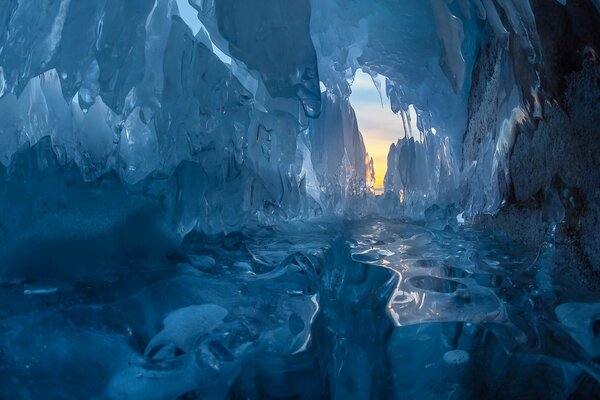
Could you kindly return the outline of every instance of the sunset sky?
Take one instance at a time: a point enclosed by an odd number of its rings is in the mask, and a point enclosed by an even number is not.
[[[382,92],[383,102],[370,76],[358,69],[352,87],[352,93],[350,100],[357,117],[359,128],[363,136],[367,151],[374,161],[375,176],[376,178],[375,187],[383,186],[383,181],[387,167],[387,157],[391,142],[395,143],[398,139],[404,136],[401,118],[390,110],[389,100],[385,94],[385,83],[382,81]]]

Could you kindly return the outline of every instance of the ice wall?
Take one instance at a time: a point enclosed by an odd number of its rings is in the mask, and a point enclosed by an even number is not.
[[[225,0],[189,1],[203,27],[196,36],[179,17],[175,0],[27,1],[6,0],[0,15],[0,157],[6,177],[19,173],[14,161],[46,138],[37,167],[40,179],[44,179],[46,163],[79,170],[85,186],[108,176],[118,178],[127,193],[157,202],[166,223],[179,237],[195,229],[207,232],[231,231],[250,221],[262,222],[331,213],[361,215],[368,211],[370,165],[349,99],[354,72],[360,68],[385,84],[392,111],[401,115],[406,137],[390,148],[385,204],[374,208],[383,215],[420,214],[429,206],[456,205],[469,217],[495,213],[520,192],[519,172],[512,160],[522,130],[531,134],[545,117],[545,108],[565,102],[560,97],[568,83],[564,78],[585,60],[597,64],[597,2],[576,0],[566,2],[533,0],[376,1],[322,0],[290,2]],[[411,107],[417,112],[417,132],[411,132]],[[217,48],[232,59],[227,64],[213,53]],[[562,57],[554,48],[569,48]],[[30,197],[21,199],[21,204],[32,205]],[[7,220],[2,225],[18,226]]]
[[[321,94],[316,57],[309,30],[310,4],[302,1],[284,7],[281,2],[261,2],[257,7],[242,1],[192,2],[211,37],[202,29],[196,37],[178,15],[177,2],[169,0],[101,1],[9,1],[3,4],[0,14],[0,155],[3,192],[21,193],[19,198],[6,199],[5,208],[34,209],[53,189],[35,182],[52,179],[58,186],[78,185],[86,193],[107,179],[122,187],[123,195],[153,203],[160,223],[181,237],[194,229],[210,233],[235,230],[248,221],[268,221],[349,211],[354,197],[359,204],[365,196],[366,164],[365,150],[353,113],[345,97]],[[82,215],[78,195],[64,191],[60,220],[31,222],[32,233],[46,223],[68,232],[76,222],[88,227],[87,215]],[[0,218],[8,243],[26,216],[18,211],[13,219],[4,214]],[[100,215],[120,201],[108,191],[93,201]],[[229,66],[213,53],[212,41],[234,58]],[[321,96],[327,104],[321,120],[312,122],[321,112]],[[32,159],[25,174],[19,159]],[[133,213],[137,206],[123,212],[122,219]]]
[[[521,71],[523,66],[494,40],[480,53],[474,73],[474,83],[469,104],[469,124],[465,138],[465,171],[472,175],[465,180],[466,208],[474,213],[485,208],[489,215],[477,217],[482,226],[507,231],[536,247],[545,241],[558,252],[552,277],[579,289],[598,290],[599,252],[598,220],[600,205],[598,197],[599,133],[598,127],[599,63],[598,59],[600,15],[591,1],[570,1],[564,6],[556,2],[531,1],[538,38],[540,88],[537,102],[532,102],[533,108],[519,106],[517,84],[507,85],[506,78],[513,79],[506,71]],[[484,178],[475,171],[487,168],[488,184],[483,192],[479,189]]]
[[[380,202],[382,208],[380,212],[419,219],[423,218],[427,209],[434,205],[442,208],[453,205],[459,197],[457,190],[459,179],[458,161],[454,154],[448,138],[443,138],[428,130],[417,140],[413,137],[406,136],[395,144],[391,144],[388,159],[388,169],[384,180],[385,190],[384,198]]]
[[[539,114],[539,45],[533,14],[528,1],[437,1],[409,2],[383,1],[374,3],[332,0],[313,2],[311,29],[318,55],[320,77],[327,87],[339,87],[342,93],[349,90],[347,84],[356,69],[361,68],[372,75],[385,78],[387,95],[393,112],[401,114],[406,140],[390,150],[386,189],[388,193],[386,203],[394,196],[398,201],[392,206],[393,210],[404,209],[412,216],[422,216],[422,210],[434,204],[442,205],[462,202],[457,190],[460,181],[473,184],[477,189],[484,188],[488,199],[483,201],[475,194],[462,204],[475,214],[495,210],[503,199],[497,179],[498,171],[506,170],[506,161],[511,147],[510,134],[493,135],[486,155],[498,153],[490,163],[481,159],[475,168],[469,158],[465,174],[459,179],[463,149],[463,136],[468,123],[468,105],[474,66],[480,51],[493,39],[507,54],[507,68],[503,70],[503,89],[510,95],[508,115],[502,108],[499,118],[520,119],[519,109],[524,109],[523,114]],[[418,131],[411,132],[411,106],[416,110]],[[440,184],[439,165],[444,165],[447,171],[442,173],[453,177]],[[410,135],[418,139],[412,144],[408,144]],[[503,130],[509,131],[510,119]],[[424,144],[419,138],[427,138]],[[488,183],[491,176],[495,182]]]

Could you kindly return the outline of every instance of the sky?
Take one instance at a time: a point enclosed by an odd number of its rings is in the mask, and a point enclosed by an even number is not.
[[[176,0],[178,7],[180,15],[184,22],[189,26],[195,36],[199,32],[200,28],[205,28],[198,18],[196,10],[189,4],[188,0]],[[213,44],[213,51],[223,62],[227,64],[231,64],[231,58],[225,54],[217,47]]]
[[[370,76],[358,69],[352,86],[352,93],[350,97],[351,104],[355,111],[359,128],[363,137],[367,151],[374,161],[375,179],[375,188],[382,187],[384,178],[387,168],[387,157],[390,145],[404,136],[402,121],[399,115],[394,114],[391,110],[389,100],[385,94],[385,83],[382,81],[382,100]]]

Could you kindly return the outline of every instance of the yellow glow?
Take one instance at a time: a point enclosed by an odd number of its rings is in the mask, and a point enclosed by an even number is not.
[[[363,131],[362,133],[365,144],[366,150],[373,159],[375,174],[375,181],[374,186],[376,187],[383,186],[384,177],[387,169],[387,157],[391,143],[385,139],[376,139],[381,136],[378,132]]]

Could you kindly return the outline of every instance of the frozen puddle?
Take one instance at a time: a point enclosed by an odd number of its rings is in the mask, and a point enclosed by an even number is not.
[[[558,287],[555,294],[540,290],[537,278],[545,267],[535,260],[545,259],[517,246],[472,230],[433,229],[423,225],[381,220],[366,220],[349,223],[336,221],[295,224],[254,230],[218,238],[187,237],[181,255],[149,265],[137,266],[134,260],[105,276],[100,270],[93,281],[35,282],[7,282],[0,287],[0,398],[142,398],[147,399],[312,398],[509,398],[517,396],[566,398],[573,393],[593,393],[598,367],[594,360],[598,353],[598,306],[588,299],[572,298]],[[520,370],[518,380],[511,372]]]

